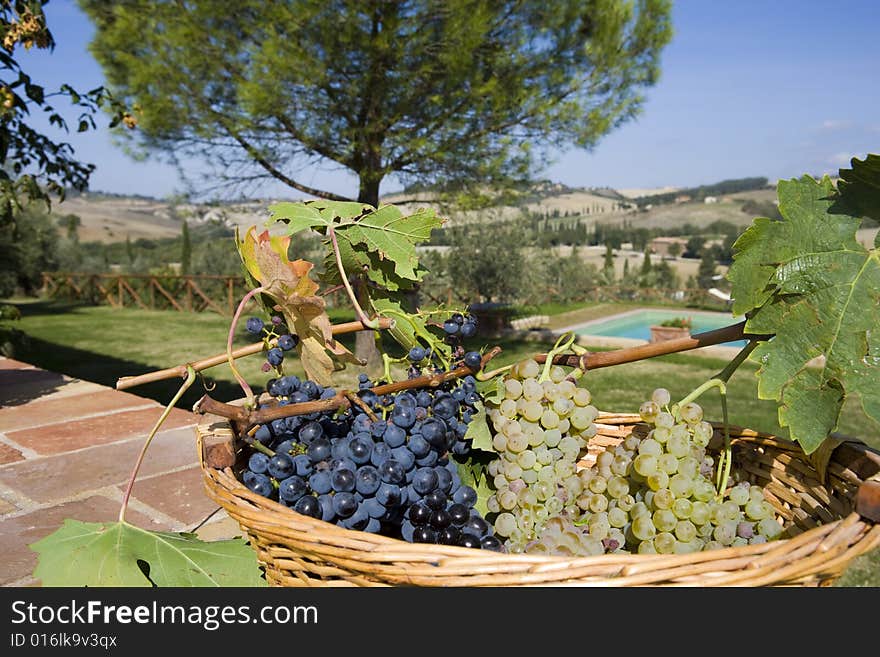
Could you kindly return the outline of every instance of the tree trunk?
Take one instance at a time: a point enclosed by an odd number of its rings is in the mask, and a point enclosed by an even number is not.
[[[372,378],[380,376],[384,370],[381,354],[377,346],[378,331],[370,330],[356,332],[355,344],[355,356],[366,363],[366,372]],[[361,173],[358,201],[369,204],[374,207],[379,207],[379,187],[380,179],[375,179],[368,173]]]

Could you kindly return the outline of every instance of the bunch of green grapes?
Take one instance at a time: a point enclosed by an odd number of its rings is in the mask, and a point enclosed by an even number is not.
[[[488,465],[494,491],[487,503],[489,512],[493,514],[496,535],[506,538],[505,545],[509,552],[524,552],[539,539],[551,519],[562,517],[575,519],[580,515],[578,500],[583,496],[587,481],[578,473],[577,463],[588,442],[596,433],[595,421],[599,411],[592,405],[590,392],[566,378],[566,372],[561,367],[551,366],[546,380],[541,380],[542,368],[534,359],[527,359],[513,366],[504,379],[505,398],[498,404],[487,404],[487,414],[494,432],[493,445],[499,456]]]
[[[653,428],[642,438],[632,433],[615,448],[599,454],[594,465],[578,474],[586,489],[578,500],[581,516],[573,523],[594,541],[604,541],[607,550],[646,553],[684,553],[765,542],[779,536],[782,530],[773,507],[766,499],[762,487],[745,481],[736,482],[719,496],[713,483],[716,462],[705,450],[713,434],[712,425],[703,420],[703,410],[695,403],[687,403],[673,413],[669,411],[670,393],[660,387],[640,408],[640,417]]]

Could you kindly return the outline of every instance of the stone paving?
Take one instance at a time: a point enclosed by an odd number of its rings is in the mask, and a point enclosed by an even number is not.
[[[163,406],[154,400],[41,369],[13,359],[0,357],[0,555],[0,586],[40,586],[40,582],[32,577],[37,555],[27,546],[57,529],[68,518],[84,521],[112,521],[117,518],[127,481],[145,439],[162,413]],[[175,408],[169,415],[148,450],[133,490],[126,520],[144,528],[172,531],[195,531],[207,541],[242,534],[238,526],[205,494],[196,453],[194,427],[200,417],[186,410]]]

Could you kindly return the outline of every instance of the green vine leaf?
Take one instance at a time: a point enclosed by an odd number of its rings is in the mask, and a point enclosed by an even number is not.
[[[431,209],[424,208],[410,215],[404,215],[397,206],[386,205],[373,212],[365,214],[357,221],[340,227],[336,234],[342,239],[349,242],[353,248],[363,244],[370,253],[376,254],[381,261],[389,261],[393,263],[394,273],[401,278],[411,281],[419,280],[418,263],[415,245],[429,239],[433,229],[441,226],[445,222]]]
[[[860,218],[830,212],[834,190],[828,177],[819,182],[806,175],[799,180],[781,181],[778,186],[779,206],[782,222],[759,217],[734,245],[734,261],[728,275],[733,287],[733,314],[747,314],[746,333],[775,334],[773,339],[758,346],[750,357],[761,365],[757,375],[759,398],[777,400],[780,426],[788,427],[793,440],[798,441],[807,454],[813,452],[837,426],[840,410],[848,394],[858,396],[867,415],[880,423],[880,287],[880,252],[864,248],[856,239]],[[809,368],[808,363],[815,357],[822,356],[822,365]]]
[[[478,380],[476,386],[477,391],[486,403],[495,406],[499,405],[504,399],[506,395],[504,384],[504,377],[500,376],[495,376],[484,381]]]
[[[290,236],[306,230],[321,227],[325,227],[330,224],[325,217],[321,214],[318,208],[311,204],[305,203],[281,202],[269,206],[270,218],[266,223],[266,227],[276,222],[283,222],[288,224]]]
[[[479,449],[488,452],[496,452],[492,440],[492,435],[488,425],[486,411],[482,402],[476,402],[475,407],[477,412],[473,414],[466,431],[464,438],[471,441],[472,449]]]
[[[862,217],[868,217],[876,221],[880,221],[880,154],[868,154],[864,161],[852,158],[851,163],[852,169],[839,169],[840,180],[837,185],[837,195],[830,211],[834,213],[839,213]],[[880,231],[873,242],[876,247],[880,247]]]
[[[254,550],[239,538],[206,543],[189,533],[151,532],[123,522],[105,523],[88,523],[67,519],[59,529],[30,546],[39,555],[34,577],[40,579],[43,586],[138,587],[198,587],[221,586],[257,587],[266,586]]]
[[[392,337],[404,350],[408,351],[413,347],[419,345],[428,347],[447,361],[451,356],[452,348],[430,331],[424,318],[416,314],[408,313],[396,299],[387,296],[383,297],[377,296],[371,300],[373,309],[377,314],[394,320],[394,325],[389,329],[389,333]]]

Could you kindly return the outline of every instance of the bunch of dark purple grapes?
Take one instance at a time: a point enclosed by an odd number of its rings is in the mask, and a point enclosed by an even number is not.
[[[479,369],[481,362],[481,355],[477,352],[466,352],[462,344],[462,340],[474,337],[477,332],[477,326],[476,319],[471,316],[456,312],[443,322],[442,326],[445,342],[453,347],[452,356],[454,361],[463,363],[472,369]],[[408,377],[412,379],[422,375],[426,363],[430,363],[432,357],[431,350],[420,345],[411,348],[407,355],[410,365],[408,371]]]
[[[464,438],[477,401],[476,382],[471,375],[433,388],[378,396],[366,375],[360,375],[358,395],[370,412],[354,404],[346,410],[290,416],[259,427],[253,437],[263,448],[252,453],[242,479],[248,488],[305,514],[350,529],[379,533],[409,541],[503,550],[502,544],[494,535],[492,527],[474,507],[478,496],[473,488],[462,483],[453,454],[466,455],[470,444]],[[291,375],[271,380],[266,389],[278,405],[333,397],[336,391]]]
[[[276,372],[282,365],[285,353],[294,348],[300,340],[296,334],[290,334],[284,325],[281,316],[272,316],[270,325],[265,323],[258,317],[249,317],[246,322],[247,332],[265,339],[277,337],[276,346],[267,350],[266,359],[262,369],[267,372],[274,368]]]

